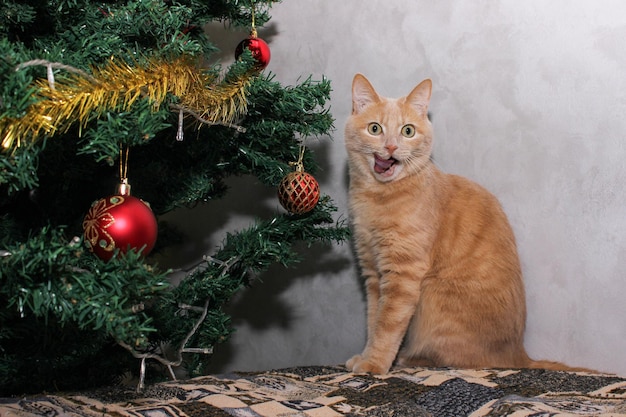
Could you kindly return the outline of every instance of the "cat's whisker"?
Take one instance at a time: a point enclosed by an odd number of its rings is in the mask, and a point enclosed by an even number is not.
[[[419,153],[421,154],[414,154],[412,155],[404,161],[405,165],[409,168],[411,173],[417,173],[428,167],[428,161],[425,154]]]

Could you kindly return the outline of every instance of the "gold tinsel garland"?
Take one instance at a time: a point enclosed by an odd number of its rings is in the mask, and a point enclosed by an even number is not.
[[[79,70],[52,81],[37,80],[37,100],[22,118],[5,118],[0,121],[0,138],[3,151],[14,150],[27,140],[35,141],[40,135],[52,135],[65,132],[76,122],[81,130],[93,116],[99,116],[108,110],[127,111],[139,98],[148,97],[156,109],[161,106],[169,93],[180,99],[174,110],[188,113],[208,124],[230,124],[239,115],[246,111],[245,89],[255,72],[251,71],[236,80],[220,81],[215,74],[200,71],[194,60],[186,56],[170,61],[156,58],[148,59],[145,65],[131,66],[111,58],[107,64],[91,69],[91,76]]]

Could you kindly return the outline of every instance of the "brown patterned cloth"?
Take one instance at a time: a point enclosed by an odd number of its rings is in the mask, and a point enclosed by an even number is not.
[[[395,369],[387,375],[379,376],[348,373],[343,367],[301,367],[263,372],[201,377],[183,381],[175,381],[151,385],[140,394],[128,389],[116,387],[85,393],[0,399],[0,417],[62,416],[81,417],[109,416],[122,417],[319,417],[350,416],[432,416],[442,417],[479,416],[626,416],[626,379],[612,375],[533,370],[477,370],[410,368]]]

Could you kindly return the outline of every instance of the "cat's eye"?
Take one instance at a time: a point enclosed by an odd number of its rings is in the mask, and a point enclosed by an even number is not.
[[[381,135],[383,130],[381,125],[375,122],[373,122],[368,125],[368,132],[373,135]]]
[[[408,124],[404,126],[403,126],[401,130],[402,135],[407,138],[411,138],[414,136],[415,136],[416,131],[414,126],[409,124]]]

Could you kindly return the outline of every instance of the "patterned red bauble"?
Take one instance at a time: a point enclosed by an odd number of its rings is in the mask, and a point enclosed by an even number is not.
[[[286,175],[278,186],[278,198],[281,205],[289,212],[295,214],[304,214],[312,210],[318,202],[320,195],[319,185],[315,178],[309,173],[299,171],[295,171]]]
[[[269,64],[271,55],[269,47],[265,41],[253,34],[252,33],[249,37],[241,41],[237,46],[235,50],[235,58],[238,59],[245,49],[249,49],[251,51],[252,55],[256,62],[256,68],[260,70],[264,69]]]
[[[103,260],[107,261],[112,257],[116,249],[125,254],[129,249],[140,250],[145,257],[154,247],[157,236],[157,221],[150,207],[143,201],[130,195],[118,194],[95,201],[84,218],[83,225],[85,241],[89,249]]]

